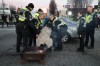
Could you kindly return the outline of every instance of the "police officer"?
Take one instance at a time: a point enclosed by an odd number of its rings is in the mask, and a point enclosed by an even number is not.
[[[87,9],[87,13],[85,17],[86,21],[86,34],[85,47],[86,47],[89,49],[93,49],[94,47],[94,39],[95,27],[95,13],[93,11],[93,7],[92,6],[88,6]],[[88,46],[89,38],[90,36],[91,42],[91,43],[89,47]]]
[[[37,19],[40,13],[44,12],[43,11],[42,9],[38,9],[38,12],[34,14],[34,18],[36,18]]]
[[[61,34],[60,36],[58,29],[58,25],[62,22],[60,21],[59,20],[55,15],[51,14],[50,17],[50,22],[47,24],[51,26],[52,30],[51,37],[53,40],[53,50],[56,51],[62,50],[63,48],[61,41]]]
[[[44,13],[42,11],[37,18],[32,20],[32,22],[36,23],[33,25],[35,25],[34,29],[35,28],[34,30],[30,30],[29,39],[29,46],[33,45],[32,44],[32,40],[34,40],[34,46],[36,46],[36,38],[41,31],[42,27],[41,24],[42,26],[42,20],[44,17]]]
[[[78,13],[78,19],[79,17],[78,24],[78,31],[80,42],[79,49],[78,47],[77,51],[84,52],[84,40],[86,31],[85,30],[86,25],[85,22],[85,18],[83,16],[83,12],[81,11],[79,12]]]
[[[29,27],[34,28],[32,24],[31,26],[31,22],[32,16],[30,12],[33,10],[34,6],[32,3],[29,3],[27,7],[26,5],[26,8],[21,9],[19,13],[19,21],[16,26],[17,39],[17,43],[16,50],[18,52],[20,52],[20,45],[23,38],[23,44],[24,48],[26,48],[28,43]]]
[[[61,22],[58,26],[58,31],[59,31],[61,35],[61,39],[62,38],[68,33],[67,32],[67,25],[61,18],[60,20]],[[62,40],[62,41],[66,41],[64,40],[62,39]]]

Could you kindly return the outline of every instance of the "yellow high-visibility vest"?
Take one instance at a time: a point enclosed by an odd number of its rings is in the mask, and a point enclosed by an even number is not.
[[[40,13],[35,13],[33,17],[36,18],[38,18],[39,14]]]
[[[57,29],[60,29],[60,26],[66,25],[66,23],[61,19],[60,21],[62,22],[58,25]]]
[[[25,22],[26,17],[25,16],[25,12],[29,10],[26,8],[21,9],[23,10],[23,15],[20,15],[19,13],[19,21],[23,22],[24,20]]]
[[[56,16],[53,22],[53,26],[55,26],[54,22],[57,20],[59,20]]]
[[[87,13],[85,17],[86,23],[90,23],[93,19],[93,15],[96,13],[91,13],[89,16]]]
[[[86,23],[90,23],[88,22],[90,18],[90,17],[91,16],[86,14]]]
[[[38,18],[37,17],[38,23],[35,25],[38,30],[39,28],[39,27],[42,23],[42,19],[40,22]]]

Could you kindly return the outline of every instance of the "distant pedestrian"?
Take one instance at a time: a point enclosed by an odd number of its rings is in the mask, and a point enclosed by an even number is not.
[[[9,15],[9,22],[11,26],[12,28],[13,26],[13,19],[12,15]]]
[[[100,26],[100,13],[98,13],[98,18],[99,28]]]
[[[4,24],[6,24],[8,28],[7,16],[8,15],[4,14],[2,16],[2,22],[3,20],[2,25],[2,29],[4,26]]]

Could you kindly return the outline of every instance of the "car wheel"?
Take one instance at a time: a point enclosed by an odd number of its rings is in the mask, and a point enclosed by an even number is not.
[[[63,36],[62,41],[64,43],[69,41],[70,37],[70,36],[71,35],[67,34]]]

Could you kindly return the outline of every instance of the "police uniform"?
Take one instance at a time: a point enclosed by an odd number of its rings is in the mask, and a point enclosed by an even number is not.
[[[39,15],[39,13],[35,13],[33,17],[37,19]]]
[[[29,45],[27,46],[31,46],[32,44],[32,40],[34,40],[34,46],[36,46],[36,35],[40,33],[41,28],[42,20],[39,19],[39,16],[36,16],[38,17],[34,17],[36,18],[31,21],[35,24],[33,24],[34,28],[34,30],[30,29],[29,32]]]
[[[85,46],[87,47],[88,46],[89,38],[90,36],[91,42],[90,48],[94,48],[94,39],[95,27],[95,13],[93,12],[94,13],[90,13],[86,14],[85,18],[86,20],[86,37]]]
[[[16,26],[17,40],[17,44],[16,48],[17,52],[20,52],[20,45],[23,38],[23,44],[24,48],[26,48],[28,43],[29,29],[29,27],[34,28],[32,24],[31,23],[32,16],[31,13],[30,13],[28,8],[23,8],[25,9],[21,9],[19,16],[19,20],[18,18],[19,21]]]
[[[49,22],[53,24],[51,25],[52,29],[51,37],[53,40],[53,47],[55,51],[58,50],[62,50],[63,48],[61,40],[61,36],[58,30],[58,25],[62,22],[60,21],[59,20],[56,16],[53,21]]]
[[[60,18],[61,23],[58,25],[58,29],[61,35],[61,37],[62,39],[64,35],[65,36],[67,33],[67,26],[65,22],[61,19]]]
[[[34,39],[34,48],[36,45],[36,37],[37,31],[36,26],[35,26],[38,21],[36,20],[38,19],[32,19],[32,22],[31,20],[33,27],[34,25],[34,29],[32,28],[29,29],[29,45],[27,46],[32,46],[32,42]]]
[[[32,46],[32,42],[34,39],[34,46],[36,46],[36,34],[38,33],[37,26],[38,20],[37,19],[39,15],[39,13],[35,13],[33,17],[35,19],[32,19],[33,25],[34,27],[35,25],[34,30],[30,29],[29,32],[29,45],[27,46]]]
[[[79,49],[78,47],[77,51],[81,51],[84,52],[84,40],[86,31],[84,30],[86,29],[85,18],[84,17],[80,17],[78,21],[78,31],[80,42]]]

